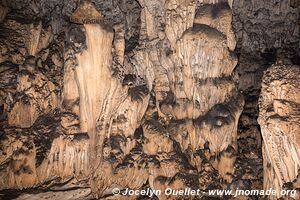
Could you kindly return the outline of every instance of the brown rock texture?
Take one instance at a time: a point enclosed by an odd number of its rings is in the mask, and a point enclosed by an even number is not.
[[[297,181],[299,163],[297,137],[299,130],[299,68],[296,64],[299,46],[298,3],[285,0],[278,3],[258,1],[208,0],[77,0],[7,1],[2,0],[0,6],[0,199],[180,199],[184,197],[161,194],[152,197],[139,195],[128,196],[114,195],[114,188],[122,191],[128,189],[162,191],[166,189],[199,189],[202,193],[197,196],[186,196],[187,199],[255,199],[255,197],[206,196],[209,189],[259,189],[272,187],[278,190],[285,187],[286,183],[294,181],[293,188],[299,188]],[[278,58],[278,63],[267,69]]]
[[[248,50],[248,53],[259,50],[264,52],[265,51],[272,48],[297,48],[299,40],[299,26],[297,25],[299,20],[299,13],[296,1],[291,0],[273,1],[267,1],[253,0],[245,1],[234,1],[233,5],[234,17],[235,20],[233,24],[235,31],[236,29],[238,44],[238,48],[243,48]]]
[[[299,167],[299,139],[298,139],[300,131],[299,123],[300,109],[299,111],[300,96],[299,94],[300,90],[299,86],[300,72],[299,66],[286,64],[279,62],[268,69],[264,74],[262,87],[262,91],[259,104],[260,111],[258,121],[260,125],[263,138],[264,174],[264,188],[274,188],[279,192],[283,187],[284,183],[292,182],[297,180]],[[296,184],[294,187],[298,187]],[[277,197],[281,197],[279,194]]]

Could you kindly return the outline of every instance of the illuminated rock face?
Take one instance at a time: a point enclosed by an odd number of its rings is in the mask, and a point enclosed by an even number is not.
[[[300,72],[299,66],[287,64],[279,63],[274,65],[267,70],[264,75],[262,89],[259,106],[260,107],[259,124],[260,124],[263,138],[264,173],[264,189],[275,188],[279,194],[285,183],[295,181],[298,177],[298,171],[300,166],[299,159],[299,129],[299,108],[300,98],[299,94],[300,90],[299,86]],[[298,187],[297,182],[295,182],[293,187]],[[281,197],[281,194],[276,197]]]
[[[234,52],[236,41],[232,26],[232,15],[233,1],[202,0],[197,2],[192,0],[143,0],[133,1],[125,0],[117,3],[106,1],[60,2],[58,6],[50,2],[43,2],[45,9],[35,14],[34,10],[24,10],[31,16],[35,16],[36,21],[23,21],[9,12],[9,5],[4,5],[0,10],[4,39],[0,39],[0,47],[1,77],[0,104],[0,119],[3,126],[0,142],[0,189],[27,189],[18,199],[47,197],[51,199],[78,199],[105,198],[122,199],[126,197],[113,196],[113,188],[126,189],[134,189],[149,188],[162,191],[167,188],[178,189],[188,188],[206,190],[210,188],[227,188],[234,180],[236,158],[238,153],[237,133],[239,118],[243,110],[244,100],[235,83],[234,70],[237,66],[238,60]],[[293,156],[281,161],[292,165],[283,170],[286,176],[278,175],[275,160],[271,170],[266,169],[265,187],[272,186],[281,187],[283,182],[291,181],[298,174],[290,168],[296,169],[298,165]],[[273,157],[269,150],[272,146],[265,145],[264,154],[268,167]],[[264,111],[264,99],[261,100],[262,109],[260,121],[262,127],[268,123]],[[264,142],[271,137],[272,133],[262,129]],[[276,100],[277,111],[282,113],[281,102]],[[36,189],[47,188],[33,195],[30,187]],[[46,9],[52,10],[48,21]],[[162,194],[157,198],[164,199],[171,198]],[[29,2],[29,7],[34,6]]]

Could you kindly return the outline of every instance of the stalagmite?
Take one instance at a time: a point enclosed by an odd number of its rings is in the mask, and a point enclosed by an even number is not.
[[[271,67],[264,73],[262,91],[259,104],[260,110],[259,119],[258,121],[261,126],[263,141],[264,171],[264,189],[274,188],[277,192],[276,196],[271,198],[280,198],[284,183],[296,181],[298,177],[298,171],[300,166],[299,141],[298,136],[300,132],[299,121],[299,116],[300,90],[299,86],[300,74],[300,70],[299,66],[287,64],[281,62],[276,64]]]

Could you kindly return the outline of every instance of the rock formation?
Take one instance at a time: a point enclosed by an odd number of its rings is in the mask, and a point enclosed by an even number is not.
[[[255,1],[209,0],[118,0],[49,1],[43,0],[39,2],[29,1],[1,1],[0,14],[0,167],[0,198],[9,199],[148,199],[153,197],[115,195],[113,190],[140,189],[163,190],[167,188],[178,189],[201,189],[201,195],[192,198],[206,199],[215,198],[204,194],[211,189],[246,188],[246,180],[250,180],[253,188],[260,188],[262,168],[264,172],[264,189],[271,187],[279,191],[288,182],[295,181],[293,188],[298,188],[297,181],[299,159],[297,141],[299,110],[298,93],[299,67],[292,64],[297,58],[296,54],[299,42],[297,3],[285,1],[278,3],[278,13],[273,13],[272,3],[265,4]],[[284,55],[292,48],[283,59],[291,60],[289,64],[276,64],[266,71],[262,79],[263,72],[273,61],[273,57]],[[274,27],[287,19],[287,23],[275,30],[287,33],[277,37],[271,29],[264,29],[269,18]],[[257,101],[262,80],[259,120],[262,138],[256,118],[258,114]],[[177,196],[159,194],[154,199],[182,199]],[[251,172],[244,170],[247,163],[253,167]],[[269,53],[280,46],[281,52]],[[270,35],[267,43],[262,40],[266,35]],[[263,147],[263,166],[260,151]],[[252,174],[257,171],[256,183]],[[240,13],[246,9],[245,17]],[[257,150],[249,150],[247,145]],[[269,61],[261,61],[267,57]]]
[[[294,188],[300,187],[296,181],[298,177],[299,163],[299,141],[298,137],[299,133],[299,104],[300,98],[299,93],[300,67],[280,62],[279,62],[267,70],[264,74],[262,89],[259,105],[260,109],[259,121],[264,142],[263,143],[264,169],[264,189],[274,188],[279,192],[283,187],[284,183],[295,182]],[[281,198],[281,195],[276,196]]]

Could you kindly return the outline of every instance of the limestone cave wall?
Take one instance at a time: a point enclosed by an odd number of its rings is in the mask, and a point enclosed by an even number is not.
[[[38,1],[24,0],[1,0],[0,12],[0,199],[184,199],[180,196],[157,195],[149,197],[140,195],[129,196],[115,195],[115,189],[122,191],[128,188],[136,190],[147,189],[156,190],[192,188],[201,190],[201,195],[184,198],[191,199],[299,199],[299,185],[298,172],[300,165],[299,127],[300,111],[299,15],[300,3],[295,0],[133,0],[42,0]],[[214,189],[270,189],[280,190],[289,189],[297,191],[295,196],[289,197],[278,194],[269,197],[208,195],[207,191]]]

